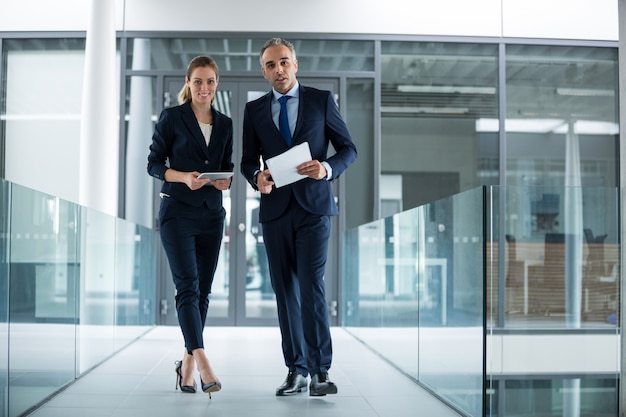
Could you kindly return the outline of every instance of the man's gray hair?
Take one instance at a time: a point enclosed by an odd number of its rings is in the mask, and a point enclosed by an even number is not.
[[[262,60],[262,57],[266,49],[270,47],[277,46],[286,46],[291,52],[293,61],[296,61],[296,54],[294,46],[291,42],[282,38],[275,37],[268,40],[263,46],[260,51],[259,58],[261,67],[265,66]]]

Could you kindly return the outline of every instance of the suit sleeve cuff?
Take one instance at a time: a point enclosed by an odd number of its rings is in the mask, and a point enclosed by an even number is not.
[[[322,161],[321,163],[326,169],[327,173],[326,180],[328,181],[332,180],[332,169],[330,165],[326,161]]]

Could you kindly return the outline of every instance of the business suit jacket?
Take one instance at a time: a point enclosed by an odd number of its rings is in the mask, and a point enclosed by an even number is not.
[[[201,172],[232,171],[234,167],[232,160],[232,145],[233,137],[232,119],[212,108],[213,122],[211,137],[208,148],[197,120],[191,107],[191,100],[181,105],[165,109],[161,113],[155,128],[149,153],[147,170],[151,176],[163,180],[169,163],[169,168],[185,172],[197,171]],[[177,200],[199,208],[204,203],[210,208],[222,208],[222,192],[211,186],[206,186],[194,191],[190,190],[186,184],[181,183],[164,182],[160,191]]]
[[[312,158],[321,161],[325,161],[332,167],[332,180],[336,179],[357,158],[357,151],[346,125],[342,118],[330,92],[300,85],[299,90],[299,103],[297,123],[292,138],[292,146],[305,142],[309,143]],[[287,151],[289,148],[273,121],[271,112],[272,90],[268,94],[246,104],[244,116],[243,139],[243,153],[241,163],[241,172],[252,186],[257,189],[254,183],[254,173],[265,168],[260,166],[260,156],[263,161]],[[262,194],[259,215],[260,222],[268,222],[282,215],[287,207],[292,194],[300,205],[309,213],[323,215],[335,215],[339,212],[334,198],[330,181],[305,178],[292,184],[273,189],[269,195]],[[333,145],[336,153],[328,157],[329,143]]]

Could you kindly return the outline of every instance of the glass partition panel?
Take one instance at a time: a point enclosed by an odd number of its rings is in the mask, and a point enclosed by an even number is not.
[[[413,379],[418,378],[418,288],[417,274],[418,240],[418,218],[417,209],[370,223],[345,231],[344,240],[343,321],[344,328]],[[414,407],[419,408],[419,399],[415,398]]]
[[[8,415],[8,344],[9,340],[8,333],[8,285],[10,260],[10,225],[9,221],[10,211],[10,184],[4,180],[0,180],[0,415]]]
[[[0,379],[2,386],[0,397],[0,416],[21,416],[73,381],[76,377],[100,363],[140,336],[155,324],[156,287],[155,278],[156,231],[88,209],[47,194],[0,180],[0,321]]]
[[[419,381],[444,399],[471,416],[481,416],[483,407],[484,315],[484,231],[483,209],[484,189],[478,188],[424,205],[422,261],[420,268],[420,286],[429,297],[420,295],[419,312]]]
[[[618,189],[603,187],[522,187],[508,186],[492,188],[487,286],[489,335],[487,368],[492,404],[492,416],[533,415],[615,416],[617,412],[619,377],[619,326],[620,268]]]
[[[344,281],[344,327],[371,347],[409,376],[418,381],[452,406],[472,416],[480,416],[483,408],[484,354],[484,285],[483,188],[478,188],[348,230],[345,234]]]
[[[79,265],[77,255],[78,207],[61,199],[13,184],[11,188],[10,216],[9,303],[10,334],[9,341],[9,416],[19,415],[75,378],[76,374],[75,366],[76,326],[76,289]]]
[[[491,318],[496,328],[519,329],[603,329],[614,332],[616,328],[619,293],[619,234],[617,189],[604,187],[518,187],[510,186],[503,189],[494,188],[494,204],[501,204],[500,210],[496,208],[493,223],[499,222],[503,233],[494,233],[492,246],[496,255],[500,246],[503,256],[494,256],[494,272],[498,270],[496,261],[503,260],[502,279],[493,279],[493,293],[503,296],[502,304],[493,309]]]
[[[154,237],[154,231],[121,219],[116,219],[115,256],[115,351],[119,350],[143,334],[152,323],[155,316],[155,301],[154,296],[156,289],[156,247]]]
[[[344,301],[345,309],[344,326],[348,327],[357,335],[367,340],[368,345],[372,339],[368,335],[368,329],[372,329],[372,336],[377,335],[376,331],[383,326],[384,321],[383,308],[385,289],[384,279],[385,275],[384,233],[385,225],[383,220],[378,220],[345,232],[344,243],[344,269]]]
[[[114,353],[115,295],[116,249],[116,219],[112,217],[92,209],[84,208],[81,222],[82,232],[81,275],[78,336],[79,354],[78,358],[79,372],[83,372],[91,368],[110,356]]]

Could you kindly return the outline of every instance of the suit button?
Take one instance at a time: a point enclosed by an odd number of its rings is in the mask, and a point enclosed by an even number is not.
[[[206,165],[208,165],[209,161],[207,160],[205,160],[204,163]]]

